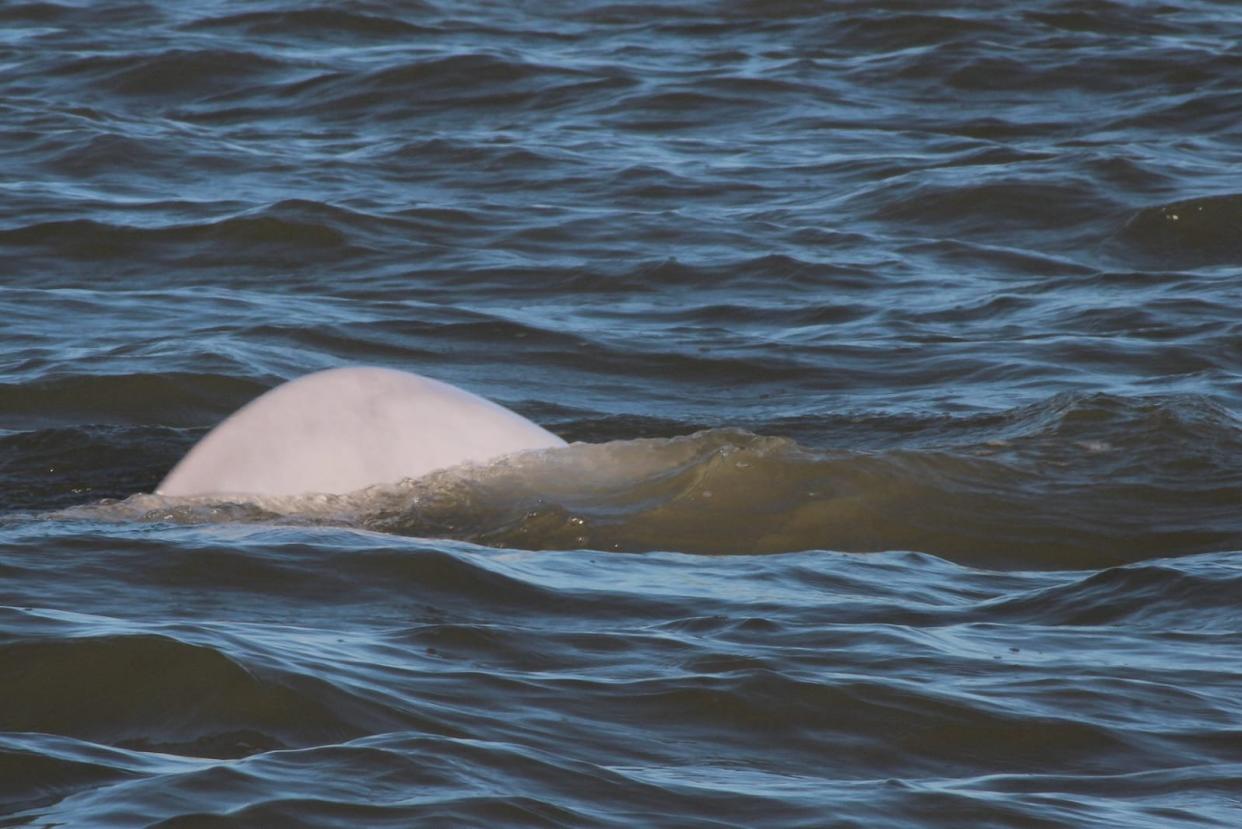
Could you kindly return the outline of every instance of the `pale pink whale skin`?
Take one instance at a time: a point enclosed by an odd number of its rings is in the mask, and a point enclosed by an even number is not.
[[[280,385],[246,405],[209,432],[171,471],[156,490],[161,495],[253,494],[262,495],[296,495],[306,493],[347,493],[376,483],[389,483],[469,462],[483,462],[523,450],[564,446],[565,441],[509,410],[454,386],[407,372],[370,366],[325,370]]]

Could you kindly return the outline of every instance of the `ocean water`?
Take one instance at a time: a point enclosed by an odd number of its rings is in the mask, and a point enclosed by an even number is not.
[[[0,5],[0,826],[65,827],[1059,827],[1242,827],[1242,7],[1227,0],[575,2],[11,1]],[[268,388],[318,369],[369,364],[419,372],[496,400],[569,440],[570,446],[333,496],[174,498],[151,494],[165,472],[215,423]]]

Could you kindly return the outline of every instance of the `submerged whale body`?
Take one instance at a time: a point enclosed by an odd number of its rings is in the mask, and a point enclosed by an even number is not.
[[[376,483],[387,483],[470,462],[484,462],[513,452],[566,445],[561,439],[508,409],[448,384],[406,372],[380,368],[340,368],[311,374],[272,389],[234,413],[208,434],[171,470],[156,490],[161,495],[347,493]]]

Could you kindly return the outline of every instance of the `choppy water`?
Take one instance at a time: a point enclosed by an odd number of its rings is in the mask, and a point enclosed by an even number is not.
[[[1233,2],[738,2],[734,3],[164,2],[5,3],[0,15],[0,826],[1237,827],[1242,821],[1242,13]],[[429,374],[504,403],[575,443],[568,448],[335,497],[172,499],[149,494],[169,467],[214,423],[268,387],[319,368],[377,364]]]

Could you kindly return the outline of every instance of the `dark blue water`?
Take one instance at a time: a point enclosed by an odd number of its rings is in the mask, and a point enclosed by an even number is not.
[[[1242,820],[1242,15],[1234,2],[733,2],[729,3],[157,2],[0,4],[0,826],[219,827],[1237,827]],[[565,450],[327,497],[178,499],[149,493],[209,427],[271,386],[319,369],[360,363],[420,372],[499,401],[574,443]]]

